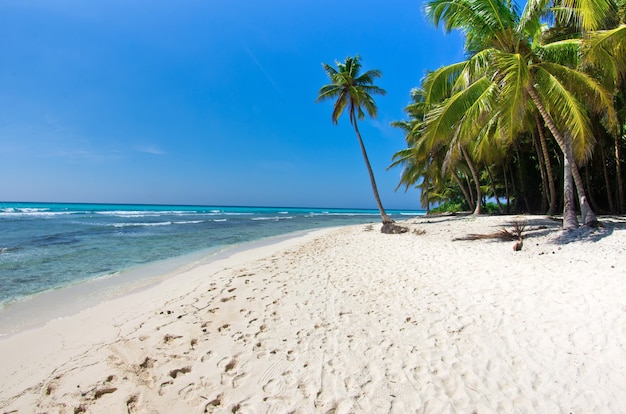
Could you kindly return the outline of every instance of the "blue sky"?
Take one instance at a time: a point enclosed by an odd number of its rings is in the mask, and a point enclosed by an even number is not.
[[[445,34],[424,19],[421,1],[395,0],[348,1],[310,0],[180,0],[176,1],[118,0],[2,0],[0,8],[0,201],[45,201],[326,207],[375,207],[368,176],[354,132],[345,113],[336,127],[331,121],[332,102],[315,104],[318,89],[329,81],[320,65],[360,53],[364,69],[380,69],[384,75],[377,82],[388,94],[376,98],[379,109],[378,119],[361,121],[360,128],[376,177],[385,208],[420,209],[417,191],[395,190],[401,169],[386,170],[394,153],[406,146],[401,132],[389,126],[391,121],[403,119],[411,88],[417,86],[426,71],[464,59],[460,34]]]

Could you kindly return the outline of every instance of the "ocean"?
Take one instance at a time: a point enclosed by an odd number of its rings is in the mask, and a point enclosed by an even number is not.
[[[194,206],[39,203],[24,203],[0,202],[0,311],[18,302],[29,300],[42,293],[101,279],[114,280],[132,274],[139,279],[162,275],[189,261],[204,259],[226,249],[249,242],[312,229],[380,221],[377,210],[343,209]],[[396,220],[407,219],[425,212],[391,210],[387,212]]]

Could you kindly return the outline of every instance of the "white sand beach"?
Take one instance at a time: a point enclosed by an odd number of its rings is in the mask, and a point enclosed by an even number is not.
[[[626,401],[626,218],[602,218],[605,228],[561,232],[559,223],[541,216],[457,217],[424,217],[408,221],[410,232],[400,235],[383,235],[376,224],[321,230],[188,269],[152,287],[96,305],[77,314],[52,321],[42,327],[0,339],[0,413],[574,413],[623,413]],[[523,250],[514,252],[513,243],[494,240],[453,241],[469,234],[493,234],[515,220],[527,221]]]

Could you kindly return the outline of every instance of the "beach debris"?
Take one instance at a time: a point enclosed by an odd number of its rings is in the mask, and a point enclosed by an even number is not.
[[[144,358],[146,359],[138,366],[142,369],[146,369],[151,368],[153,367],[156,360],[149,357]]]
[[[175,379],[180,374],[185,374],[191,372],[192,369],[191,366],[188,366],[178,369],[171,370],[169,373],[169,376]]]
[[[400,234],[408,232],[408,228],[394,223],[395,222],[386,222],[382,225],[381,230],[381,232],[385,234]]]
[[[422,235],[426,234],[426,230],[422,229],[419,229],[415,228],[414,230],[413,228],[412,234],[417,235]]]
[[[526,227],[527,223],[526,221],[515,221],[509,224],[514,228],[510,231],[505,228],[503,228],[493,233],[487,234],[469,234],[464,237],[454,238],[453,241],[469,241],[487,239],[494,239],[502,241],[516,241],[513,247],[513,251],[520,251],[523,246],[523,233]]]
[[[515,251],[521,251],[521,250],[523,246],[523,240],[522,236],[523,232],[524,231],[527,224],[525,221],[521,222],[520,221],[516,221],[513,223],[514,229],[513,233],[518,237],[518,241],[514,244],[513,249]]]
[[[112,393],[116,391],[118,389],[114,387],[108,387],[106,388],[100,389],[95,391],[94,395],[94,399],[98,399],[103,396],[103,395]]]

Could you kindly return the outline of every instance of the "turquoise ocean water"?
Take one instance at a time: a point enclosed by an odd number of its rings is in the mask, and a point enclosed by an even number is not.
[[[235,245],[294,232],[318,228],[380,221],[377,210],[245,207],[134,205],[35,203],[16,203],[0,202],[0,310],[10,304],[43,292],[54,290],[97,278],[110,277],[163,260],[196,253],[208,255]],[[389,214],[396,220],[406,219],[425,212],[389,210]]]

